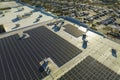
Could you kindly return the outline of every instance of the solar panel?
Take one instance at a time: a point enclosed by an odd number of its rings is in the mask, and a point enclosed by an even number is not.
[[[64,31],[68,33],[77,38],[81,36],[82,36],[82,35],[84,32],[80,30],[78,30],[78,28],[72,25],[68,24],[67,24],[62,27],[65,27]]]
[[[107,67],[96,60],[90,56],[87,57],[81,62],[65,74],[60,78],[57,80],[120,80],[120,75],[119,75]]]
[[[16,34],[2,39],[0,39],[0,80],[38,80],[43,78],[46,76],[46,72],[40,73],[39,67],[40,69],[40,65],[39,63],[42,59],[46,57],[46,58],[50,57],[57,65],[59,67],[63,65],[71,59],[76,56],[82,51],[76,47],[60,37],[48,29],[44,27],[40,27],[27,31],[24,32],[28,34],[29,34],[30,37],[25,39],[19,39],[19,35]]]

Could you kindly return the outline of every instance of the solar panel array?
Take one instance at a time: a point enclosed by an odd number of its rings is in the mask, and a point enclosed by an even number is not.
[[[84,32],[80,30],[78,30],[78,28],[72,25],[69,24],[65,24],[67,25],[62,26],[66,28],[63,30],[77,38],[81,36],[82,36],[82,35]]]
[[[46,76],[46,73],[40,73],[39,69],[40,67],[39,62],[44,58],[50,57],[59,67],[66,63],[67,62],[74,57],[78,55],[81,51],[81,50],[77,48],[51,31],[44,27],[38,27],[40,28],[31,29],[33,30],[26,31],[30,36],[29,38],[21,40],[19,40],[19,36],[17,34],[1,39],[0,40],[0,80],[39,80]]]
[[[60,78],[57,80],[120,80],[120,75],[119,75],[104,65],[99,62],[93,58],[89,56],[87,57],[81,62],[65,74]]]

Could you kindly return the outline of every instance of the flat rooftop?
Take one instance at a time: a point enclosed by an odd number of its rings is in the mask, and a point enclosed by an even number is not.
[[[54,25],[52,26],[46,27],[58,35],[72,44],[82,50],[82,52],[78,55],[62,66],[56,71],[52,73],[51,74],[51,75],[43,79],[46,80],[60,80],[58,79],[62,80],[66,80],[68,79],[73,80],[73,77],[76,80],[80,80],[76,77],[80,75],[80,73],[76,71],[72,73],[71,72],[71,70],[75,68],[75,66],[80,65],[84,65],[81,67],[85,66],[87,72],[85,73],[86,75],[82,77],[81,77],[83,80],[87,78],[87,77],[85,76],[90,73],[87,71],[91,71],[91,74],[94,73],[93,68],[94,67],[99,70],[103,70],[100,73],[96,71],[97,72],[95,73],[100,75],[98,76],[96,75],[95,79],[92,80],[97,80],[98,80],[102,78],[105,80],[103,77],[103,76],[107,76],[112,75],[108,80],[117,79],[119,80],[120,70],[120,61],[119,63],[120,57],[120,45],[117,43],[116,43],[93,32],[92,32],[81,26],[79,26],[75,24],[68,21],[65,21],[64,25],[68,25],[68,24],[75,28],[81,32],[86,33],[86,38],[87,42],[86,44],[86,48],[82,47],[84,46],[84,39],[83,41],[82,36],[76,37],[70,33],[69,33],[65,31],[65,27],[61,27],[60,31],[56,32],[51,28],[55,26]],[[86,65],[86,66],[81,63],[87,64],[87,62],[91,60],[86,59],[89,57],[92,61],[90,62],[94,64],[94,66],[88,64],[89,66]],[[113,54],[111,50],[112,50],[112,48],[116,49],[116,55]],[[77,67],[77,69],[82,71],[84,69],[80,67],[81,68]],[[91,80],[94,78],[94,75],[91,75]],[[69,77],[69,70],[71,75]],[[102,75],[99,74],[105,73],[106,74]],[[106,70],[108,70],[107,73],[106,72]],[[68,27],[70,27],[69,25]],[[66,76],[67,74],[67,78]],[[89,75],[88,77],[90,77]],[[98,69],[99,68],[101,69]],[[91,70],[88,70],[89,69]],[[116,77],[117,76],[119,77]]]
[[[18,3],[17,5],[15,1],[9,1],[7,2],[0,2],[0,8],[13,7],[18,6]]]
[[[20,29],[11,30],[15,24],[11,27],[7,28],[8,32],[0,35],[0,52],[1,50],[0,57],[0,70],[1,68],[0,75],[1,75],[0,79],[3,80],[32,80],[40,79],[45,78],[42,80],[57,80],[61,79],[65,80],[70,79],[77,79],[77,78],[80,74],[78,71],[77,73],[76,69],[81,71],[85,70],[85,71],[82,75],[84,76],[81,77],[83,80],[90,77],[89,74],[91,75],[91,79],[94,78],[98,80],[102,78],[103,80],[108,77],[108,80],[120,79],[119,77],[120,73],[120,45],[106,38],[88,30],[85,28],[79,25],[79,26],[66,20],[65,19],[63,25],[59,31],[56,31],[52,28],[56,26],[54,24],[60,20],[62,20],[63,22],[63,19],[53,19],[47,20],[46,18],[50,17],[49,16],[45,16],[47,17],[42,19],[47,21],[44,22],[33,24],[34,19],[33,18],[34,16],[30,17],[32,18],[27,19],[27,18],[23,20],[20,24],[24,26]],[[39,62],[45,58],[49,58],[48,57],[54,61],[54,63],[59,67],[54,71],[49,74],[51,75],[41,74],[39,73],[39,69],[40,65]],[[87,43],[84,43],[84,41],[82,38],[82,33],[86,33],[86,39]],[[30,37],[24,38],[20,38],[20,34],[21,34],[24,33],[28,35]],[[116,50],[116,54],[113,54],[111,50],[114,48]],[[72,73],[72,71],[76,71],[70,76],[69,77],[69,72]],[[6,23],[7,18],[2,22]],[[37,11],[36,13],[35,11],[36,17],[38,17]],[[77,30],[78,32],[73,34],[72,32],[74,32]],[[62,27],[66,25],[68,25],[68,27]],[[70,31],[65,31],[65,29],[69,30]],[[30,8],[26,10],[31,10],[31,8]],[[84,70],[81,70],[81,66],[82,68]],[[93,68],[97,70],[93,70],[93,69]],[[28,26],[29,24],[29,27],[25,27]],[[75,36],[78,35],[77,37]],[[83,46],[85,45],[86,47]],[[105,76],[104,78],[102,77]]]
[[[13,1],[14,2],[4,2],[0,3],[7,7],[7,5],[10,5],[8,6],[12,8],[8,10],[5,10],[3,11],[5,16],[1,17],[0,15],[0,24],[3,24],[4,27],[6,32],[8,32],[22,28],[27,27],[31,26],[29,25],[33,25],[43,22],[49,21],[55,18],[53,18],[53,17],[40,11],[41,10],[35,10],[34,7],[33,9],[31,5],[31,7],[25,4],[24,5],[19,3],[17,3]],[[27,14],[31,12],[32,10],[32,14],[29,16],[25,18],[23,18],[19,20],[18,21],[17,16],[24,16],[22,15]],[[23,8],[24,8],[24,10],[18,11],[19,9]],[[38,18],[39,18],[39,19],[39,21],[36,21],[37,17]],[[17,24],[21,25],[17,27],[16,24]],[[41,17],[40,18],[38,17],[41,15],[43,16]]]

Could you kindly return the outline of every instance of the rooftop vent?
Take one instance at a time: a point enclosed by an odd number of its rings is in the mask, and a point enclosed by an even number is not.
[[[3,25],[0,25],[0,33],[2,33],[6,32]]]
[[[25,33],[21,32],[23,33],[18,33],[20,41],[21,40],[22,40],[30,37],[28,33]]]

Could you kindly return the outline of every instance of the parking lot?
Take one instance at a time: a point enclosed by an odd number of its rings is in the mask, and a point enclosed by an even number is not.
[[[97,6],[84,4],[85,5],[80,4],[82,5],[78,7],[80,7],[80,11],[88,12],[89,13],[87,16],[79,16],[75,17],[77,18],[81,21],[86,24],[92,29],[101,33],[105,34],[110,39],[114,38],[114,40],[112,41],[119,42],[120,42],[120,21],[119,23],[120,19],[119,16],[120,14],[119,9],[110,9],[112,8],[108,9],[106,6],[105,9],[101,8]],[[80,12],[79,14],[81,14]],[[85,13],[83,14],[85,15]],[[116,39],[118,40],[115,40]]]

